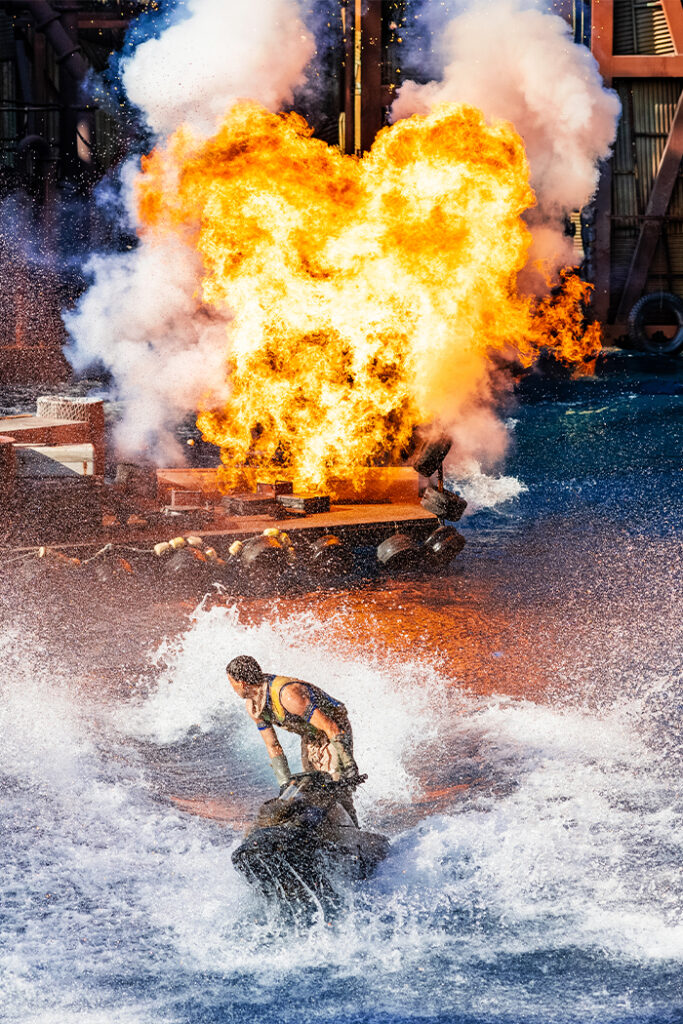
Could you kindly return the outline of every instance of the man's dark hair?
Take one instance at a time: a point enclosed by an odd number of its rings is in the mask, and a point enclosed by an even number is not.
[[[253,685],[259,685],[262,680],[262,671],[257,661],[251,656],[242,655],[236,657],[230,661],[226,668],[226,673],[238,681]]]

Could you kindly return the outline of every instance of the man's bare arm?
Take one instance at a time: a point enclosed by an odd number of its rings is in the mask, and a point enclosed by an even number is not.
[[[313,726],[323,732],[328,738],[332,747],[336,750],[338,762],[338,770],[345,777],[358,776],[358,769],[353,754],[349,736],[335,721],[330,718],[319,708],[315,708],[308,719]],[[283,706],[287,711],[308,718],[311,706],[311,699],[307,688],[299,684],[292,684],[281,691],[280,700]]]
[[[283,749],[280,744],[273,726],[268,726],[265,728],[260,728],[259,730],[267,749],[268,753],[271,758],[283,755]]]
[[[282,690],[280,697],[280,701],[285,709],[291,713],[304,717],[310,709],[311,700],[308,690],[300,684],[292,683]],[[338,724],[331,719],[319,708],[315,708],[309,720],[312,725],[324,733],[331,740],[337,739],[343,733]]]

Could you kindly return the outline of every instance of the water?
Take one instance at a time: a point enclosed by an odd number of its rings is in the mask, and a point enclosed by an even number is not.
[[[467,483],[472,510],[461,525],[469,544],[445,580],[378,583],[362,590],[199,607],[93,602],[77,592],[61,610],[27,594],[5,613],[0,674],[0,775],[4,808],[0,854],[0,1021],[48,1024],[194,1022],[506,1022],[675,1022],[683,1019],[681,724],[683,428],[681,380],[626,372],[604,379],[528,387],[521,404],[508,410],[511,449],[502,475],[472,472]],[[347,890],[339,919],[297,926],[262,901],[232,869],[229,857],[254,806],[274,788],[261,740],[222,678],[225,662],[237,652],[251,652],[269,668],[318,681],[348,703],[360,767],[370,778],[357,800],[362,821],[391,837],[391,854],[371,882]],[[180,810],[173,798],[200,802],[223,818],[221,824]]]

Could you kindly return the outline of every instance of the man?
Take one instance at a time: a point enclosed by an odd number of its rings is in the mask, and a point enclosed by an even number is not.
[[[296,678],[263,673],[258,663],[253,657],[242,655],[231,660],[226,669],[230,684],[238,696],[246,701],[248,712],[263,737],[277,781],[282,787],[290,780],[291,774],[286,757],[277,737],[274,726],[278,726],[300,735],[302,767],[305,771],[316,770],[327,772],[335,779],[357,784],[361,780],[353,754],[352,732],[345,706],[317,687]],[[341,800],[357,825],[357,821],[349,793],[347,800]]]

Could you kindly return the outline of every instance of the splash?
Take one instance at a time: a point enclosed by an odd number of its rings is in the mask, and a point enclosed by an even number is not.
[[[233,106],[216,135],[205,141],[183,127],[145,160],[136,191],[143,241],[167,245],[169,237],[180,239],[202,257],[201,300],[210,311],[233,314],[225,339],[225,373],[231,393],[219,408],[205,398],[198,421],[205,438],[221,447],[223,487],[279,477],[285,468],[300,486],[334,488],[334,479],[353,472],[360,484],[365,466],[386,459],[406,445],[416,424],[436,420],[448,431],[491,401],[494,355],[529,364],[547,347],[561,359],[579,359],[596,345],[592,332],[582,343],[581,306],[587,287],[577,280],[551,303],[539,305],[516,292],[516,277],[527,261],[531,237],[521,215],[535,204],[522,140],[508,122],[487,123],[479,109],[447,103],[425,116],[414,116],[380,132],[370,152],[359,161],[316,139],[299,115],[276,115],[251,102]]]

